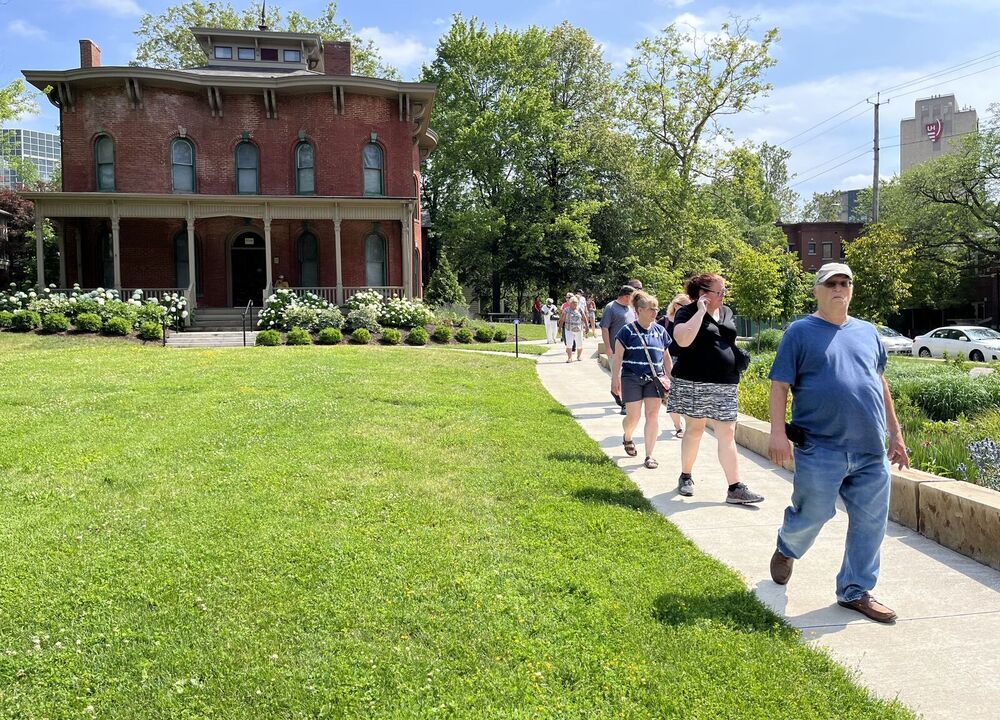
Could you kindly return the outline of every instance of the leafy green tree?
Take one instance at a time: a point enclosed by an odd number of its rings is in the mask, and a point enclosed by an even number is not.
[[[854,291],[851,310],[857,315],[876,323],[884,323],[889,316],[897,312],[910,296],[914,250],[906,245],[905,239],[899,231],[880,223],[869,226],[861,236],[848,244],[845,251],[845,260],[854,272]]]
[[[235,9],[231,2],[193,0],[189,2],[167,7],[161,14],[146,13],[140,18],[139,27],[135,32],[140,40],[133,65],[163,68],[184,68],[205,65],[205,55],[190,32],[191,27],[209,27],[252,30],[257,28],[261,20],[261,3],[255,2],[241,10]],[[355,75],[395,79],[399,76],[395,68],[384,63],[377,47],[370,41],[364,41],[355,33],[347,20],[337,19],[337,4],[331,0],[317,18],[310,18],[295,10],[283,14],[279,7],[272,5],[266,8],[265,23],[271,30],[318,34],[326,41],[350,41],[352,45],[352,68]]]
[[[802,218],[804,222],[832,222],[840,220],[841,206],[840,200],[841,190],[833,190],[824,193],[820,192],[814,193],[803,209]]]
[[[743,242],[733,254],[733,260],[727,271],[730,291],[728,302],[736,313],[752,320],[760,321],[777,317],[782,310],[778,291],[782,285],[782,267],[777,249],[771,247],[755,248]]]
[[[425,290],[425,300],[432,305],[453,305],[463,306],[467,303],[457,274],[452,267],[445,252],[439,252],[437,266],[431,276]]]

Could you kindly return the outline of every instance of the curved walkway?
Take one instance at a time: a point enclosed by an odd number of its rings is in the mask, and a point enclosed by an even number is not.
[[[1000,572],[951,551],[906,528],[891,522],[883,545],[881,579],[873,594],[897,611],[900,619],[892,626],[879,625],[835,604],[834,579],[840,564],[847,524],[842,508],[826,526],[811,551],[796,563],[791,581],[784,588],[771,582],[768,566],[783,512],[791,497],[791,474],[741,447],[740,451],[743,480],[767,499],[758,507],[725,505],[725,483],[715,457],[716,445],[710,432],[704,436],[694,474],[696,496],[684,499],[675,492],[680,460],[680,440],[672,438],[672,426],[665,412],[661,417],[661,438],[654,453],[660,463],[658,470],[643,469],[642,424],[635,433],[638,458],[627,458],[621,447],[621,417],[610,395],[610,376],[596,363],[596,340],[587,339],[583,361],[566,364],[564,348],[559,345],[538,360],[537,370],[543,385],[635,483],[654,506],[704,551],[739,572],[759,598],[801,632],[806,641],[823,647],[877,695],[900,700],[929,719],[993,720],[1000,717]]]

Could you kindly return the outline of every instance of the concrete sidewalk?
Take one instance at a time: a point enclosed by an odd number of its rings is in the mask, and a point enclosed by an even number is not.
[[[654,471],[643,468],[642,423],[634,434],[639,457],[627,458],[622,448],[622,419],[610,395],[610,375],[596,363],[596,340],[587,339],[583,361],[566,364],[563,346],[557,345],[538,360],[537,369],[543,385],[635,483],[656,509],[706,552],[740,573],[757,597],[801,631],[805,640],[824,648],[878,696],[898,699],[928,719],[994,720],[1000,717],[1000,572],[951,551],[906,528],[890,523],[883,547],[881,578],[873,595],[897,611],[900,619],[892,626],[877,624],[836,604],[834,582],[842,557],[848,518],[841,507],[807,555],[796,562],[791,582],[784,588],[771,582],[768,566],[784,510],[791,497],[791,474],[760,456],[740,448],[742,480],[767,499],[757,507],[728,505],[724,503],[726,484],[717,460],[715,438],[706,431],[693,475],[696,484],[693,498],[683,498],[676,493],[681,441],[672,437],[672,424],[664,412],[660,417],[661,436],[654,453],[661,466]]]

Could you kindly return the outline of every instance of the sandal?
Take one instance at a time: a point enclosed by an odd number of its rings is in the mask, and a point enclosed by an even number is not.
[[[633,457],[637,456],[637,451],[634,442],[635,441],[623,439],[623,447],[625,452],[629,457]]]
[[[675,429],[674,433],[674,437],[677,438],[682,438],[684,432],[683,428],[679,429]]]
[[[655,469],[658,467],[658,463],[653,457],[647,456],[645,459],[644,464],[645,468],[650,469]]]

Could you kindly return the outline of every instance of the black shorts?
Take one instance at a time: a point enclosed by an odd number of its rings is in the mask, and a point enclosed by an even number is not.
[[[639,401],[645,398],[658,398],[657,385],[652,378],[636,376],[633,372],[623,371],[621,375],[622,400],[626,403]]]

